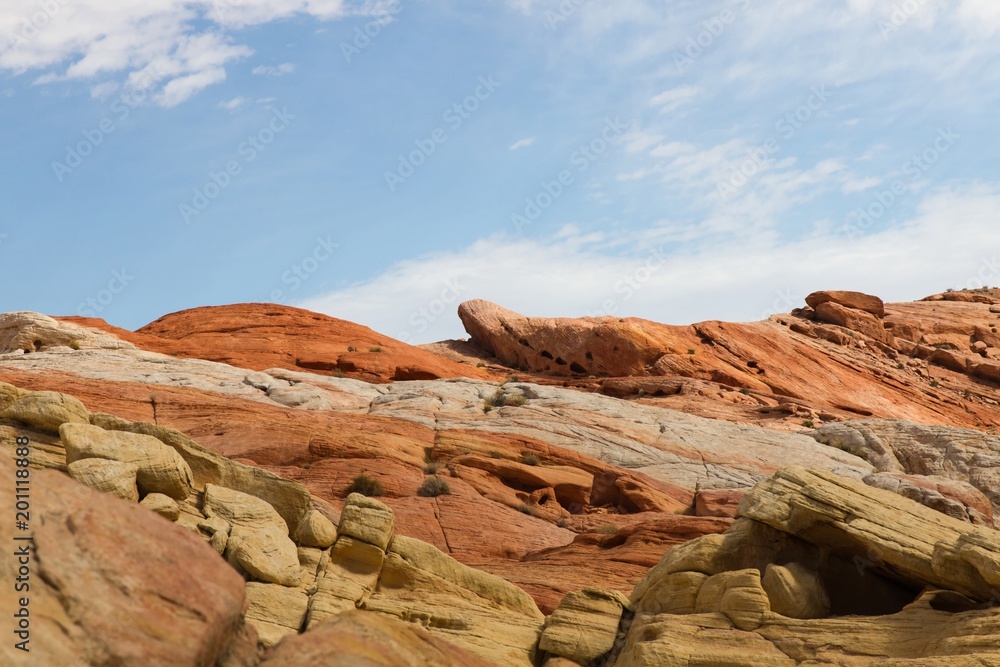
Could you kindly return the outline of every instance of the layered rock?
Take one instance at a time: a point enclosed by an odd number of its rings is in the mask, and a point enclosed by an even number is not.
[[[892,493],[821,471],[788,468],[756,486],[740,503],[740,518],[726,534],[703,537],[670,550],[633,591],[634,619],[629,620],[625,640],[609,658],[618,666],[703,663],[732,665],[871,664],[875,661],[887,664],[992,664],[1000,658],[1000,610],[994,606],[1000,568],[1000,542],[995,531],[956,520]]]

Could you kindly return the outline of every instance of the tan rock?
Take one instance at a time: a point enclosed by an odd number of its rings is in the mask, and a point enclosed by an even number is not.
[[[342,511],[340,523],[338,529],[339,534],[349,536],[375,546],[384,551],[392,539],[394,526],[394,516],[392,512],[384,503],[358,493],[353,493],[348,496]]]
[[[321,623],[364,604],[376,588],[385,557],[385,552],[375,546],[342,534],[337,540],[330,552],[330,556],[316,582],[317,590],[311,601],[308,619],[308,627],[312,628]]]
[[[4,411],[11,405],[21,398],[24,392],[17,387],[0,381],[0,412]]]
[[[177,521],[181,514],[180,509],[176,501],[168,496],[158,493],[150,493],[143,498],[140,505],[173,522]]]
[[[189,466],[179,454],[153,437],[121,432],[110,432],[90,424],[65,423],[59,429],[60,437],[66,449],[67,463],[90,458],[99,458],[132,463],[137,466],[137,485],[141,493],[162,493],[178,500],[186,499],[192,490],[192,473]]]
[[[695,613],[697,598],[703,583],[708,579],[708,575],[698,572],[684,571],[664,575],[656,578],[643,594],[636,609],[636,613],[669,614],[690,614]]]
[[[69,464],[68,469],[70,476],[86,486],[96,490],[111,494],[126,500],[139,501],[139,494],[136,483],[138,468],[134,463],[95,458],[77,460]]]
[[[309,597],[304,591],[274,584],[255,582],[248,582],[246,587],[247,607],[245,618],[256,630],[261,645],[268,647],[276,645],[286,636],[298,634],[303,625],[309,603]]]
[[[303,635],[285,638],[262,663],[261,667],[495,667],[496,665],[431,634],[412,624],[379,614],[352,610],[311,628]]]
[[[794,562],[783,565],[769,564],[761,580],[762,586],[770,602],[771,610],[784,616],[801,619],[824,618],[830,614],[830,602],[822,581],[816,572],[812,571],[800,564]]]
[[[337,537],[337,530],[331,521],[318,511],[312,510],[306,516],[299,526],[295,534],[295,541],[304,546],[326,549],[333,545]]]
[[[566,595],[548,621],[539,643],[540,650],[584,664],[597,659],[610,651],[614,646],[623,610],[629,603],[622,594],[594,589],[585,589]]]
[[[723,572],[709,577],[700,588],[695,605],[695,614],[720,611],[726,615],[738,629],[750,632],[760,626],[770,612],[770,603],[762,587],[759,569],[750,569]]]
[[[27,392],[0,413],[0,418],[15,420],[49,433],[58,433],[61,425],[66,423],[89,424],[89,414],[82,402],[71,396],[51,391]]]
[[[302,575],[299,566],[296,547],[288,537],[283,527],[271,526],[253,529],[238,525],[233,525],[226,546],[225,555],[230,562],[239,567],[257,581],[273,583],[294,587],[301,583]]]

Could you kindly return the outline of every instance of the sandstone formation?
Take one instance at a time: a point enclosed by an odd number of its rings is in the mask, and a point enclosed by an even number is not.
[[[575,386],[718,418],[789,427],[861,417],[894,417],[922,423],[985,428],[1000,426],[997,391],[1000,381],[1000,336],[997,332],[997,315],[989,310],[1000,298],[977,294],[960,301],[954,292],[946,298],[909,303],[884,304],[876,297],[855,292],[823,291],[807,296],[809,307],[753,323],[704,322],[688,326],[670,326],[636,318],[528,318],[480,299],[463,303],[458,312],[471,338],[471,346],[449,355],[457,359],[473,359],[475,347],[505,366],[532,374],[534,380],[562,378]],[[430,346],[445,355],[447,347]]]
[[[251,370],[281,368],[296,371],[306,370],[321,375],[340,374],[375,382],[456,377],[487,377],[486,373],[476,367],[458,363],[377,333],[361,325],[292,307],[272,304],[241,304],[191,309],[165,316],[134,332],[110,326],[101,320],[75,317],[61,318],[65,322],[108,331],[118,338],[143,349],[179,357],[212,360]],[[3,324],[0,319],[0,337]]]

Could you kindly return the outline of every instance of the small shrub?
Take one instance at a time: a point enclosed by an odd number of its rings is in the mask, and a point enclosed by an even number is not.
[[[483,368],[487,365],[483,362],[478,362],[476,365],[477,368]]]
[[[522,454],[521,461],[526,465],[533,466],[537,466],[541,461],[539,456],[533,452],[527,452]]]
[[[371,347],[370,349],[369,347],[369,352],[374,353],[381,353],[383,348],[379,347]]]
[[[346,378],[346,374],[343,370],[339,368],[335,368],[333,372],[333,375],[338,378]]]
[[[645,396],[646,392],[645,390],[646,389],[640,388],[637,393],[637,396],[641,397]]]
[[[68,347],[72,349],[77,351],[81,349],[81,346],[79,341],[75,339],[73,339],[68,343]]]
[[[356,350],[357,349],[353,346],[348,346],[347,349],[348,352],[355,352]]]
[[[520,382],[520,380],[519,376],[513,375],[515,376],[510,376],[507,381],[508,382]]]
[[[426,478],[417,491],[418,495],[424,497],[436,497],[442,495],[449,495],[451,492],[448,483],[442,478],[435,476],[431,476]]]
[[[615,533],[618,531],[618,527],[614,525],[610,524],[603,524],[598,527],[596,531],[600,534],[606,535],[610,535]]]
[[[896,366],[897,369],[901,370],[905,369],[905,364],[902,362],[898,362]]]
[[[933,378],[930,382],[930,386],[933,387],[937,387],[939,384],[938,380],[934,379]]]
[[[518,511],[523,513],[537,518],[539,515],[537,508],[533,506],[526,503],[522,503],[517,506]]]
[[[963,397],[967,400],[971,398],[971,392],[968,388],[963,391]]]
[[[494,459],[502,459],[503,455],[498,451],[491,451],[490,453],[490,457]]]
[[[813,420],[809,419],[807,419],[802,422],[802,426],[808,428],[814,428],[814,424]]]
[[[359,493],[366,496],[372,497],[376,497],[385,495],[385,488],[378,480],[364,474],[359,474],[353,479],[352,483],[346,491],[345,496],[354,493]]]
[[[566,519],[564,518],[560,518],[556,523],[557,527],[563,528],[567,528],[568,523]]]
[[[750,395],[750,393],[751,393],[749,388],[740,388],[739,393],[746,395]]]
[[[687,354],[692,355],[696,354],[696,350],[692,348],[690,349],[688,349]]]
[[[424,473],[430,475],[436,474],[439,470],[441,466],[440,462],[431,461],[426,463],[423,469]]]
[[[521,393],[507,393],[502,389],[497,389],[495,393],[485,399],[484,404],[484,412],[489,412],[489,410],[495,407],[514,406],[521,406],[526,403],[526,399]]]

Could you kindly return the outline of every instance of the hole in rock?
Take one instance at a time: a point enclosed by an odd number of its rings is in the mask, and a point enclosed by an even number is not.
[[[932,609],[952,613],[960,613],[987,608],[988,603],[979,603],[959,593],[952,591],[943,590],[932,592],[929,602]]]
[[[43,343],[41,340],[35,340],[33,343],[34,349],[35,351],[39,351],[42,349]]]
[[[586,352],[585,356],[587,360],[591,361],[593,360],[593,356],[591,352],[587,351],[589,352]]]
[[[566,365],[567,363],[565,360],[560,357],[554,360],[559,365]]]
[[[748,361],[746,365],[750,368],[758,368],[758,362],[754,361]]]
[[[895,614],[914,601],[920,592],[919,588],[908,586],[884,576],[876,569],[874,564],[863,558],[848,560],[832,555],[826,565],[820,567],[819,573],[830,599],[831,607],[831,616],[846,616],[850,615],[877,616]]]
[[[553,355],[549,352],[547,351],[543,351],[539,354],[543,357],[549,359],[553,359]]]
[[[587,369],[581,365],[575,362],[570,364],[570,370],[576,373],[586,373]]]

